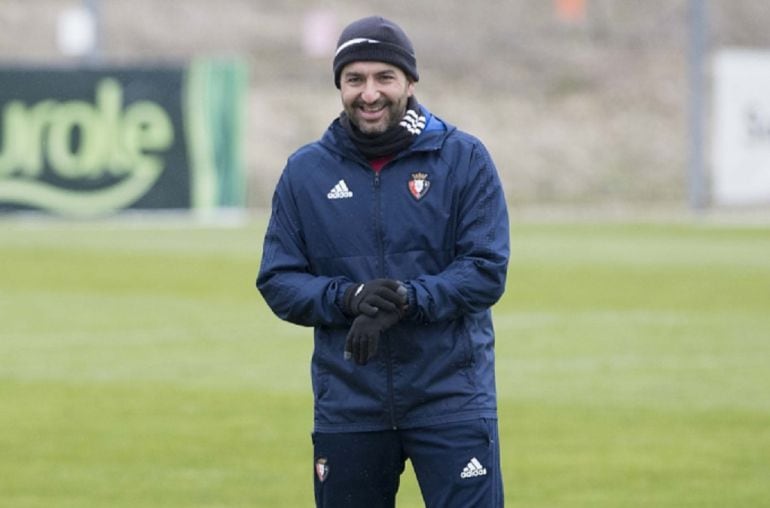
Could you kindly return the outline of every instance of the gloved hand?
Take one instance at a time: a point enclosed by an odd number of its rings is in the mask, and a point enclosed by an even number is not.
[[[406,312],[407,298],[407,290],[403,284],[399,283],[396,292],[398,298],[394,311],[378,310],[373,317],[362,313],[354,320],[347,336],[344,352],[344,357],[347,361],[352,358],[358,365],[364,365],[376,354],[379,340],[382,333],[400,321]]]
[[[399,311],[406,302],[406,290],[401,282],[390,279],[375,279],[365,283],[355,284],[346,290],[343,299],[344,311],[351,316],[358,316],[362,314],[372,317],[377,315],[378,311],[391,312]]]
[[[402,315],[400,311],[389,312],[379,311],[376,316],[372,317],[365,314],[361,314],[354,320],[347,336],[344,353],[344,357],[347,361],[352,358],[358,365],[364,365],[376,354],[379,340],[382,333],[394,325],[401,319]]]

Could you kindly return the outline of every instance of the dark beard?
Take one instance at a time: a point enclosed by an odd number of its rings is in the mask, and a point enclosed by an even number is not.
[[[399,104],[388,101],[385,102],[384,106],[387,110],[389,123],[383,128],[377,126],[372,130],[364,130],[367,126],[365,122],[357,121],[359,122],[352,121],[355,117],[353,113],[358,109],[363,109],[364,105],[362,101],[358,100],[351,105],[351,108],[346,111],[351,121],[362,134],[374,137],[384,133],[389,129],[399,124],[405,113],[407,107],[408,99]],[[381,103],[374,106],[383,105]]]
[[[368,134],[363,132],[351,121],[347,113],[343,112],[339,119],[341,124],[345,129],[356,146],[366,158],[372,159],[396,154],[410,146],[416,136],[420,134],[425,127],[426,119],[422,116],[419,105],[414,97],[410,97],[407,102],[405,115],[400,119],[397,115],[394,124],[388,127],[384,132]]]

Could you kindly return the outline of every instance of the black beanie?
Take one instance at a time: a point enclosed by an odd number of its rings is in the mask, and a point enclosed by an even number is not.
[[[400,67],[413,81],[419,81],[419,76],[417,71],[415,53],[411,42],[403,30],[393,22],[378,16],[371,16],[353,22],[345,28],[339,38],[333,64],[335,86],[340,89],[340,77],[343,67],[349,63],[356,61],[376,61],[388,63]]]

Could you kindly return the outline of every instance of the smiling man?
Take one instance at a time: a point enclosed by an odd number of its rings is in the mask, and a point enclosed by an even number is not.
[[[369,136],[374,136],[385,133],[389,128],[397,126],[406,111],[407,103],[414,91],[414,78],[408,78],[404,72],[396,66],[379,62],[353,62],[345,67],[341,74],[340,87],[343,106],[352,124],[358,127],[361,132]]]
[[[490,309],[504,291],[509,251],[507,208],[496,168],[483,143],[430,113],[414,96],[419,77],[413,45],[399,25],[375,15],[355,21],[342,31],[333,63],[334,81],[340,92],[343,109],[320,140],[297,150],[289,159],[275,190],[257,285],[267,303],[281,319],[314,328],[314,349],[311,367],[314,397],[314,427],[313,432],[315,500],[318,507],[393,508],[405,460],[411,460],[427,507],[498,507],[503,505],[494,368],[494,335]]]

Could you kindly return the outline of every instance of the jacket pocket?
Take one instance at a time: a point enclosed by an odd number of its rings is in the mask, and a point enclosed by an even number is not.
[[[474,351],[472,333],[468,330],[465,318],[460,318],[457,323],[454,329],[454,337],[456,354],[454,361],[455,366],[459,368],[466,369],[472,368],[475,363]]]
[[[454,364],[462,376],[464,376],[472,389],[476,388],[476,378],[474,369],[476,360],[472,333],[468,330],[466,320],[461,317],[455,332],[456,334],[457,348],[459,355]]]

